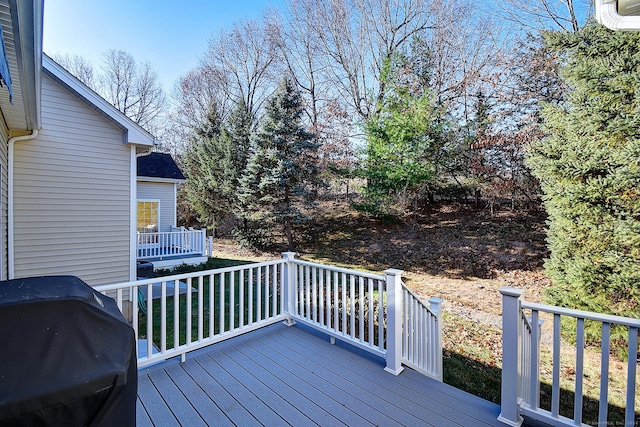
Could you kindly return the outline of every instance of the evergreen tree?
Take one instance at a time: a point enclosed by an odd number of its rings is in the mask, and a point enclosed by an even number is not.
[[[576,33],[551,33],[546,35],[547,43],[560,54],[562,76],[571,88],[566,104],[547,104],[542,112],[548,136],[535,144],[530,153],[529,164],[540,181],[545,204],[549,217],[548,242],[551,253],[545,266],[554,283],[550,296],[553,303],[569,307],[633,317],[640,317],[640,84],[640,33],[610,31],[602,26],[591,24]],[[596,337],[600,331],[591,329],[589,336]],[[624,336],[613,337],[624,341]]]
[[[226,131],[230,139],[231,151],[231,160],[234,172],[234,179],[236,187],[239,185],[239,180],[247,165],[250,148],[250,139],[252,130],[253,118],[243,99],[240,100],[236,108],[231,114],[227,120]]]
[[[286,239],[289,250],[294,249],[293,234],[294,226],[310,219],[301,211],[302,203],[313,203],[315,196],[314,190],[318,175],[317,158],[318,145],[315,141],[314,135],[306,130],[302,124],[302,98],[290,79],[284,78],[271,98],[267,102],[264,121],[259,131],[252,136],[252,147],[247,166],[240,181],[240,200],[241,216],[252,223],[253,228],[245,229],[245,233],[255,234],[273,231],[280,228]]]
[[[220,221],[232,211],[235,191],[237,183],[237,173],[234,168],[233,161],[233,141],[228,131],[224,128],[216,108],[212,105],[207,117],[207,121],[203,127],[195,130],[193,138],[185,154],[185,170],[187,181],[185,185],[185,192],[188,203],[197,214],[199,221],[216,233],[216,228]]]
[[[367,182],[365,197],[368,207],[377,213],[399,215],[408,210],[415,211],[418,198],[429,189],[429,184],[434,180],[438,173],[441,151],[444,145],[441,116],[433,101],[430,93],[421,84],[416,84],[419,80],[404,57],[398,54],[386,61],[382,74],[385,90],[379,101],[378,111],[367,120],[365,129],[368,141],[364,172]]]
[[[228,118],[226,124],[222,122],[215,106],[211,107],[205,124],[199,129],[194,130],[194,136],[185,156],[185,160],[188,178],[185,190],[188,203],[197,214],[199,221],[215,231],[221,220],[232,218],[237,210],[239,180],[247,164],[250,140],[252,118],[242,100],[237,107]]]

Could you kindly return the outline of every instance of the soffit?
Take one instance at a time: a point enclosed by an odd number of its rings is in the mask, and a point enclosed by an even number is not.
[[[6,125],[11,131],[30,131],[32,128],[23,97],[23,90],[20,76],[16,42],[14,34],[14,26],[10,6],[8,0],[0,0],[0,24],[2,28],[5,44],[9,69],[12,81],[13,104],[10,103],[9,92],[5,85],[0,90],[0,110],[2,111]]]

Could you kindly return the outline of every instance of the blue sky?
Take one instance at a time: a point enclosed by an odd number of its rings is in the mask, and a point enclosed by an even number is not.
[[[158,74],[166,91],[170,91],[175,81],[197,65],[207,48],[209,39],[221,29],[230,27],[236,20],[258,18],[268,5],[282,9],[286,0],[119,0],[45,0],[44,13],[44,52],[50,55],[61,54],[77,54],[91,61],[96,69],[102,62],[102,53],[111,48],[123,50],[133,55],[136,61],[149,61]]]

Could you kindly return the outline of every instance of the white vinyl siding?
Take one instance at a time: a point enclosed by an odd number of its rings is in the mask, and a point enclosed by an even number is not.
[[[158,232],[170,232],[172,227],[176,226],[176,213],[175,190],[174,191],[175,184],[171,183],[165,183],[138,181],[137,186],[137,200],[159,200],[159,221]]]
[[[14,263],[15,277],[68,274],[77,276],[92,286],[130,280],[131,262],[131,148],[124,145],[123,131],[117,128],[47,76],[42,77],[42,128],[36,139],[16,143],[14,149]]]

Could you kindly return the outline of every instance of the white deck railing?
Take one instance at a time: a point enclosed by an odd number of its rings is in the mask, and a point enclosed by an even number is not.
[[[403,314],[404,324],[402,340],[402,362],[408,366],[426,375],[433,377],[442,381],[443,376],[442,357],[442,331],[441,308],[441,298],[429,298],[430,307],[425,306],[420,299],[407,288],[403,286]]]
[[[138,367],[177,356],[184,358],[186,353],[282,320],[291,325],[296,322],[310,326],[327,334],[333,339],[340,339],[386,359],[386,370],[397,375],[402,371],[402,363],[442,381],[442,349],[441,345],[439,300],[433,300],[431,309],[425,306],[401,284],[400,270],[386,270],[384,276],[296,260],[293,253],[285,253],[283,259],[267,262],[96,287],[98,291],[113,297],[121,310],[131,322],[138,338],[146,341],[138,356]]]
[[[384,332],[384,308],[380,310],[384,306],[385,284],[385,276],[372,274],[297,260],[291,260],[294,267],[293,271],[290,303],[288,313],[292,319],[312,326],[335,338],[348,340],[370,352],[383,356],[386,352]]]
[[[206,234],[206,229],[196,230],[190,228],[188,229],[182,228],[175,228],[170,232],[165,232],[137,233],[137,260],[149,259],[169,257],[199,255],[204,256],[208,249]]]
[[[281,260],[171,276],[96,287],[98,291],[114,298],[119,308],[131,322],[138,340],[146,340],[145,348],[139,348],[138,363],[139,367],[178,356],[184,357],[186,353],[285,319],[283,312],[282,284],[283,264]]]
[[[502,288],[503,302],[503,353],[501,413],[499,419],[507,424],[517,426],[522,422],[521,414],[553,425],[583,425],[583,402],[585,339],[585,321],[600,322],[602,334],[600,361],[600,392],[597,425],[610,425],[608,419],[609,387],[610,337],[611,327],[615,325],[628,329],[628,352],[625,415],[624,425],[636,425],[635,412],[638,341],[638,332],[640,328],[640,319],[613,316],[532,303],[521,300],[522,291],[509,288]],[[572,418],[560,415],[561,321],[563,317],[575,318],[576,326],[575,372],[574,403],[574,412]],[[540,313],[548,313],[553,316],[551,401],[550,410],[540,409],[540,342],[542,333]]]
[[[401,283],[401,270],[386,270],[384,275],[380,275],[297,260],[293,258],[292,252],[284,255],[292,267],[289,281],[291,288],[284,293],[293,296],[287,299],[286,311],[290,319],[309,325],[335,338],[344,340],[356,346],[386,359],[386,370],[396,375],[402,371],[402,363],[442,382],[442,360],[440,298],[430,299],[431,307],[426,306]]]

